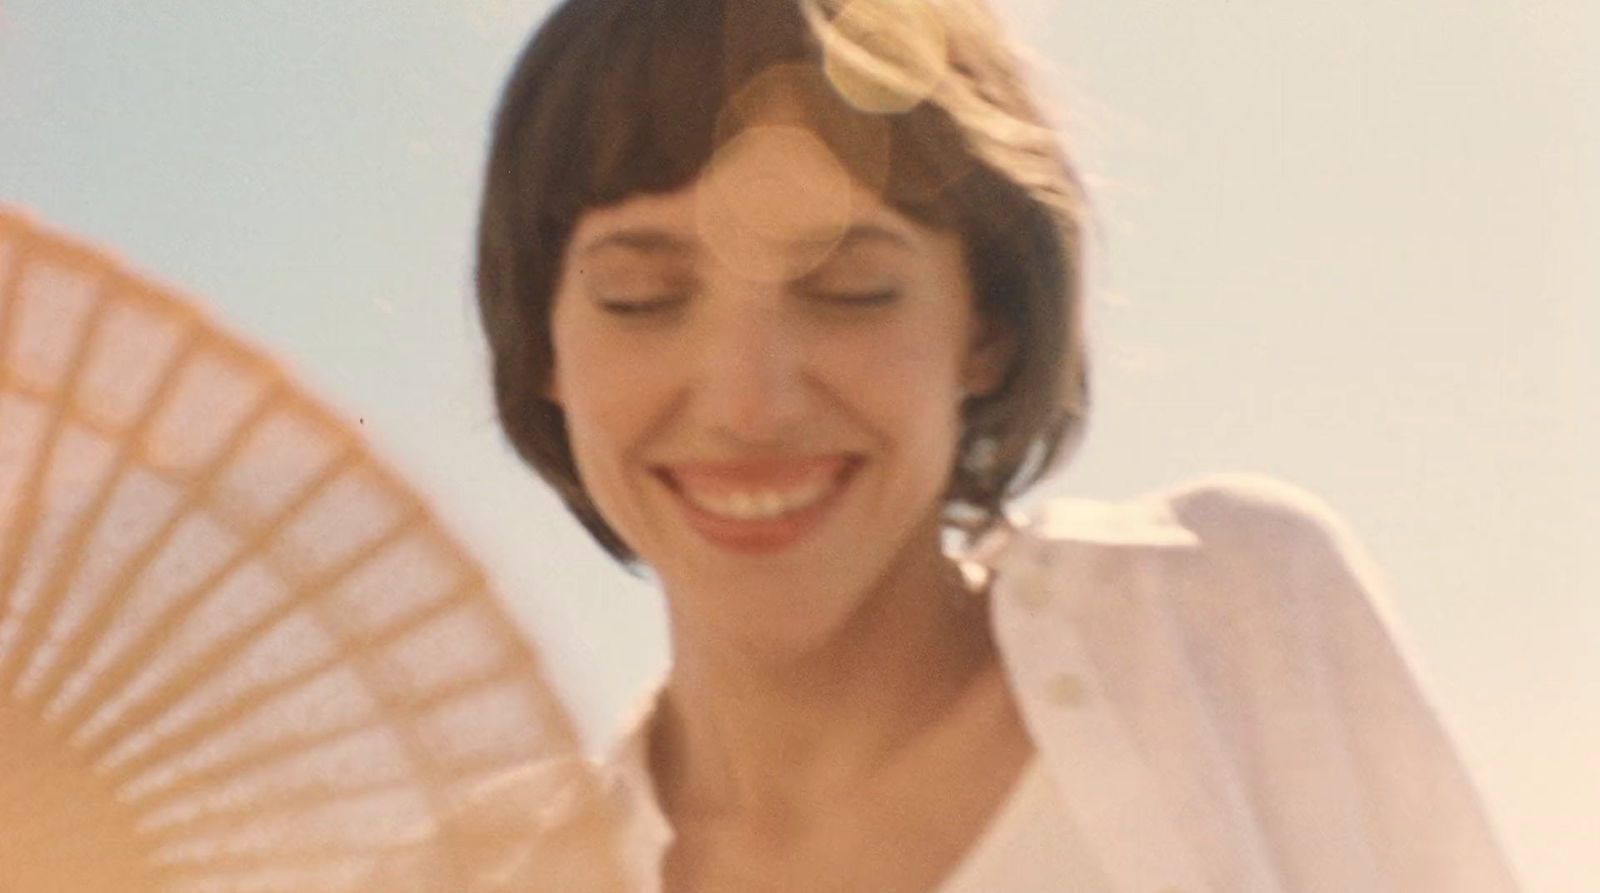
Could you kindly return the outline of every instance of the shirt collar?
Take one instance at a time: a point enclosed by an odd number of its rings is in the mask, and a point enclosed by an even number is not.
[[[660,806],[649,767],[649,743],[650,719],[657,709],[666,686],[666,673],[662,671],[623,716],[606,757],[600,766],[604,785],[624,803],[627,830],[623,837],[626,849],[625,862],[645,873],[638,880],[644,890],[660,889],[649,880],[659,874],[661,860],[673,840],[673,831]]]
[[[996,569],[1007,554],[1024,541],[1092,544],[1105,546],[1185,550],[1198,548],[1200,537],[1177,516],[1168,500],[1158,495],[1150,495],[1125,502],[1111,502],[1081,497],[1057,497],[1040,503],[1029,510],[1007,509],[1002,523],[958,557],[965,562],[974,562],[990,569]]]

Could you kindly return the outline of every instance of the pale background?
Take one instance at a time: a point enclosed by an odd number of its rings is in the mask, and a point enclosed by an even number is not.
[[[1001,9],[1037,50],[1037,75],[1097,183],[1101,222],[1092,316],[1098,407],[1080,460],[1039,492],[1121,497],[1211,470],[1261,470],[1309,486],[1347,517],[1387,572],[1408,639],[1531,891],[1593,893],[1600,871],[1600,481],[1600,252],[1600,5],[1586,0],[1276,0],[1008,2]],[[365,428],[498,575],[594,745],[666,657],[653,592],[614,569],[502,444],[490,411],[481,342],[470,305],[470,244],[486,123],[505,69],[546,4],[501,0],[226,3],[0,0],[0,201],[19,202],[53,223],[115,245],[139,266],[205,296],[230,326],[253,335]]]

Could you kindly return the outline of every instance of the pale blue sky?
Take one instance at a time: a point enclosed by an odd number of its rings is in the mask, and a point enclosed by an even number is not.
[[[1010,0],[1001,9],[1035,49],[1039,80],[1096,182],[1102,229],[1093,275],[1097,411],[1080,460],[1039,492],[1121,497],[1207,471],[1246,469],[1281,475],[1318,492],[1347,518],[1387,572],[1406,635],[1532,890],[1588,893],[1600,866],[1600,516],[1600,305],[1600,8],[1586,0],[1419,0],[1413,2]],[[504,447],[494,426],[470,296],[470,248],[485,125],[510,58],[547,6],[506,0],[229,3],[0,0],[0,201],[20,203],[54,224],[115,245],[139,267],[205,297],[229,325],[259,340],[365,428],[490,566],[542,647],[581,724],[596,741],[665,655],[655,594],[614,569]]]

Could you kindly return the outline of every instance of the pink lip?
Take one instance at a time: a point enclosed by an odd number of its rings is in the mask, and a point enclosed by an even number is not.
[[[802,457],[776,457],[765,459],[745,459],[715,462],[675,463],[658,469],[673,486],[687,486],[714,491],[735,489],[778,488],[795,485],[822,473],[833,475],[841,472],[855,459],[846,453],[826,456]]]
[[[689,524],[707,540],[728,550],[749,555],[770,553],[789,547],[813,532],[837,505],[862,463],[858,461],[835,462],[840,471],[836,484],[819,503],[793,514],[770,520],[733,520],[708,513],[691,502],[679,492],[669,473],[662,475]]]

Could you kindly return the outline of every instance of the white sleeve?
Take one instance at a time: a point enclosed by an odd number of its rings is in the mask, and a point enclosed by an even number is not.
[[[1339,517],[1314,495],[1271,478],[1230,480],[1229,493],[1251,504],[1248,513],[1265,512],[1283,554],[1268,557],[1284,562],[1309,634],[1306,645],[1319,651],[1316,662],[1324,668],[1336,727],[1342,729],[1372,849],[1389,890],[1461,893],[1509,893],[1520,889],[1472,781],[1420,679],[1386,598],[1384,578]]]

